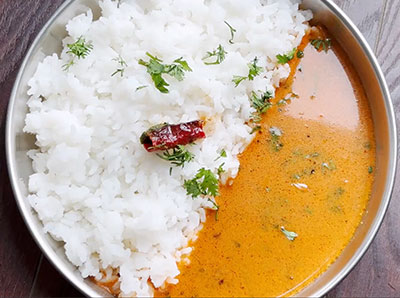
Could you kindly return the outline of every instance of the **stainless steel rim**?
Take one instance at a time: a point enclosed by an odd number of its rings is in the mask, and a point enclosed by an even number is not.
[[[28,50],[18,72],[10,97],[7,113],[6,126],[6,154],[8,171],[12,188],[19,210],[30,233],[42,252],[52,264],[74,287],[87,296],[92,297],[99,296],[94,290],[78,280],[74,275],[67,271],[62,270],[58,261],[55,257],[53,251],[48,251],[44,246],[44,241],[39,235],[39,231],[35,229],[32,229],[33,226],[29,218],[28,213],[29,211],[23,208],[21,202],[26,199],[17,186],[18,180],[19,178],[16,172],[16,162],[14,157],[15,147],[15,143],[12,137],[11,129],[12,119],[12,111],[14,107],[17,96],[17,90],[21,82],[22,76],[31,57],[34,50],[40,42],[42,38],[49,28],[55,21],[63,11],[67,9],[75,0],[66,0],[56,11],[43,27],[35,38]]]
[[[387,179],[385,195],[382,198],[379,211],[371,227],[360,248],[343,269],[327,284],[316,293],[315,296],[320,297],[326,294],[336,286],[341,281],[345,278],[361,259],[368,249],[376,236],[381,226],[391,200],[395,180],[397,161],[397,132],[395,116],[390,93],[385,78],[378,61],[374,53],[366,40],[358,28],[346,14],[331,0],[322,0],[340,19],[351,32],[362,47],[365,53],[370,61],[377,76],[383,95],[387,111],[390,142],[389,164],[394,165],[389,168]]]
[[[365,39],[359,30],[345,13],[331,0],[322,0],[341,20],[351,32],[362,47],[373,67],[379,82],[383,95],[387,112],[388,124],[389,128],[390,144],[389,163],[394,165],[388,169],[385,194],[382,198],[379,211],[370,229],[361,246],[344,268],[328,283],[313,295],[319,297],[324,295],[340,282],[354,267],[365,253],[375,237],[381,225],[389,204],[394,184],[397,159],[397,138],[395,116],[390,94],[389,90],[382,71],[376,57]],[[27,226],[34,239],[44,254],[63,276],[85,295],[93,297],[99,296],[99,293],[83,282],[70,272],[62,269],[54,251],[47,250],[44,246],[45,240],[41,238],[37,229],[34,229],[28,215],[30,211],[22,207],[22,201],[26,199],[18,187],[18,182],[19,178],[16,171],[15,148],[15,142],[12,135],[12,111],[14,107],[17,96],[17,90],[21,83],[21,78],[31,57],[33,52],[42,39],[44,35],[59,16],[63,12],[75,1],[73,0],[66,0],[54,14],[41,30],[30,47],[22,63],[15,82],[10,98],[6,123],[6,153],[8,170],[13,191],[18,207]]]

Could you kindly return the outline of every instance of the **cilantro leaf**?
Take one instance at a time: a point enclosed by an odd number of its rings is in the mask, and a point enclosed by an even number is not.
[[[219,45],[217,49],[212,51],[213,52],[207,52],[207,55],[202,59],[203,61],[208,59],[212,57],[216,57],[216,61],[212,62],[204,62],[204,64],[209,65],[214,65],[221,64],[225,59],[225,57],[227,53],[221,45]]]
[[[214,197],[219,195],[219,182],[216,176],[211,170],[206,170],[205,168],[201,168],[193,179],[189,180],[185,180],[184,185],[188,195],[190,195],[195,198],[201,195],[208,196],[212,196]]]
[[[231,39],[229,41],[230,44],[233,44],[234,34],[238,31],[230,25],[227,21],[224,21],[225,24],[229,27],[231,35]]]
[[[262,114],[266,112],[272,105],[269,100],[272,98],[272,92],[268,91],[265,92],[260,95],[259,96],[256,92],[252,91],[250,97],[251,106],[256,110],[258,114]]]
[[[235,84],[235,88],[236,87],[243,81],[247,79],[250,80],[254,80],[254,78],[262,73],[263,69],[264,68],[257,65],[258,59],[259,58],[255,57],[252,62],[248,63],[249,72],[247,76],[239,76],[235,75],[232,80]]]
[[[193,160],[194,159],[194,155],[185,148],[185,146],[179,145],[177,147],[170,150],[166,150],[162,155],[158,154],[156,155],[159,157],[165,160],[170,162],[177,167],[179,166],[184,167],[184,164]]]
[[[235,88],[236,87],[243,81],[247,79],[247,77],[245,76],[236,76],[236,74],[233,78],[232,82],[236,83],[235,84]]]
[[[293,59],[295,54],[297,50],[295,47],[293,50],[286,54],[282,55],[278,54],[276,57],[278,61],[279,64],[285,64],[292,60]]]
[[[316,50],[319,51],[323,50],[326,52],[328,52],[328,49],[330,49],[332,45],[332,43],[331,39],[327,38],[328,39],[317,39],[311,40],[311,45],[313,45]]]
[[[145,53],[151,59],[147,62],[142,59],[139,60],[139,64],[145,66],[147,69],[147,71],[151,76],[156,88],[162,93],[169,93],[168,87],[169,85],[165,80],[162,75],[167,74],[172,77],[173,77],[179,81],[181,81],[184,79],[185,71],[192,71],[188,64],[182,57],[175,60],[173,64],[162,64],[162,60],[154,56],[149,53]]]
[[[258,66],[257,65],[258,59],[256,56],[253,61],[253,62],[248,64],[249,70],[248,79],[250,80],[254,80],[254,78],[260,74],[263,70],[263,68]]]

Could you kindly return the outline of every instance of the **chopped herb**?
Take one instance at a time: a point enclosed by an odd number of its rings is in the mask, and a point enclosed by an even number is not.
[[[144,86],[140,86],[136,88],[136,91],[140,91],[139,90],[149,87],[146,85],[142,85]]]
[[[221,64],[225,59],[225,57],[227,53],[221,45],[222,44],[220,44],[217,49],[212,51],[213,52],[207,52],[207,55],[202,59],[203,61],[206,60],[212,57],[215,57],[216,60],[213,62],[207,62],[205,61],[204,64],[209,65],[214,65]]]
[[[262,73],[263,69],[264,68],[257,65],[258,59],[259,58],[255,57],[252,62],[248,63],[249,72],[247,76],[239,76],[235,75],[232,80],[235,84],[235,88],[236,87],[243,81],[247,79],[251,81],[252,80],[254,80],[254,78]]]
[[[212,196],[214,197],[219,195],[219,182],[216,176],[211,170],[206,170],[205,168],[201,168],[193,179],[189,180],[185,180],[184,187],[187,191],[187,195],[191,195],[194,199],[195,198],[201,195],[206,196]]]
[[[304,57],[304,52],[300,50],[298,50],[297,53],[297,58],[301,59],[302,58]]]
[[[250,133],[250,134],[254,134],[256,132],[261,130],[261,126],[259,125],[255,125],[257,126],[253,127]]]
[[[268,194],[270,191],[271,191],[269,187],[265,187],[267,188],[265,189]]]
[[[271,135],[271,141],[272,149],[277,152],[278,151],[279,151],[282,149],[283,145],[280,141],[280,137],[282,136],[282,133],[280,129],[276,127],[271,127],[269,130],[269,131]]]
[[[235,83],[235,87],[237,87],[240,83],[248,78],[247,76],[239,76],[235,75],[234,77],[233,75],[233,80],[231,80]]]
[[[147,62],[141,59],[139,60],[139,64],[145,66],[147,69],[147,71],[151,76],[156,88],[162,93],[169,93],[169,90],[167,88],[169,85],[161,75],[166,74],[173,77],[179,81],[181,81],[184,79],[185,71],[192,71],[188,64],[182,57],[174,60],[173,64],[162,64],[162,60],[154,56],[149,53],[145,53],[151,59]]]
[[[370,166],[368,168],[368,173],[371,174],[373,173],[373,168],[374,167]]]
[[[250,118],[253,123],[257,123],[261,121],[262,119],[262,117],[257,113],[253,113],[250,117]]]
[[[272,92],[268,91],[267,91],[263,93],[259,96],[256,92],[252,91],[250,97],[251,106],[255,109],[258,114],[262,114],[266,112],[272,105],[269,100],[272,98]]]
[[[227,157],[227,153],[226,153],[225,149],[222,149],[220,153],[220,156],[214,160],[216,161],[222,157],[225,158]]]
[[[226,158],[227,157],[227,153],[226,153],[225,149],[222,149],[221,154],[220,152],[220,156]]]
[[[231,35],[231,39],[229,41],[230,44],[233,44],[234,34],[238,31],[232,27],[227,21],[224,21],[225,24],[229,27]]]
[[[293,241],[298,237],[298,234],[294,232],[288,231],[282,226],[281,225],[280,229],[282,233],[286,236],[288,240]]]
[[[249,70],[248,79],[250,80],[254,80],[254,78],[260,74],[263,70],[263,68],[259,66],[257,66],[258,59],[256,56],[252,62],[248,64]]]
[[[70,54],[71,54],[72,58],[67,64],[63,65],[63,70],[67,70],[75,63],[74,58],[82,59],[86,58],[93,48],[92,44],[88,42],[87,42],[81,35],[76,42],[71,44],[67,44],[67,47],[70,49],[65,53]]]
[[[271,135],[280,137],[282,136],[282,132],[279,128],[275,127],[271,127],[270,130]]]
[[[331,47],[332,43],[331,39],[327,38],[328,39],[317,39],[311,40],[311,44],[313,45],[315,49],[319,51],[324,50],[326,53]]]
[[[116,61],[118,63],[119,67],[111,76],[113,76],[120,72],[121,76],[122,78],[125,70],[128,65],[127,64],[123,58],[119,55],[118,57],[113,59],[113,61]]]
[[[285,64],[292,60],[293,59],[296,52],[296,48],[293,49],[293,50],[286,54],[282,55],[278,54],[276,57],[277,59],[279,64]]]
[[[217,173],[220,177],[221,174],[225,172],[225,169],[224,171],[223,167],[225,164],[226,163],[222,163],[217,170]]]
[[[216,204],[216,202],[210,199],[207,200],[213,204],[213,208],[212,209],[216,211],[215,216],[215,220],[218,221],[219,209],[220,209],[219,205]]]
[[[171,149],[173,150],[167,150],[161,155],[162,154],[157,154],[157,156],[165,160],[170,162],[177,167],[179,166],[184,167],[184,164],[193,160],[194,159],[194,155],[187,150],[184,146],[180,145],[176,146],[178,147]]]
[[[74,59],[71,59],[70,61],[62,66],[62,69],[65,71],[67,71],[71,66],[75,64],[75,63]]]

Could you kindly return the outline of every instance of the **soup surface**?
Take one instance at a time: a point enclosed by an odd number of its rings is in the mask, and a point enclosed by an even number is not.
[[[241,170],[231,186],[222,187],[221,194],[217,199],[220,208],[217,214],[210,212],[205,225],[194,245],[194,250],[190,256],[190,265],[182,264],[178,284],[157,291],[157,296],[209,297],[226,296],[291,296],[302,289],[327,269],[351,240],[365,210],[372,188],[375,163],[375,147],[372,122],[368,103],[359,79],[342,49],[334,41],[331,49],[318,51],[310,42],[314,37],[309,35],[303,40],[304,58],[295,57],[290,63],[292,73],[287,82],[280,87],[274,102],[278,104],[269,109],[260,123],[261,129],[257,133],[257,137],[240,158]]]

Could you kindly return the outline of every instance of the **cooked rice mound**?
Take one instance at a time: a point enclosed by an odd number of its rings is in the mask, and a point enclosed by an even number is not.
[[[184,181],[193,178],[201,167],[215,172],[222,163],[225,171],[221,178],[222,185],[236,176],[239,169],[238,156],[252,140],[251,127],[246,124],[254,111],[249,100],[250,91],[273,91],[289,75],[289,66],[277,64],[276,55],[288,53],[299,44],[307,29],[311,13],[298,10],[299,0],[137,0],[117,1],[105,0],[99,2],[101,17],[95,19],[91,10],[70,20],[66,27],[68,35],[64,40],[62,53],[46,57],[38,66],[35,74],[29,82],[29,112],[26,117],[25,133],[35,134],[37,148],[28,152],[33,161],[34,174],[30,175],[28,199],[42,222],[44,230],[56,240],[63,242],[66,256],[80,271],[84,278],[92,276],[99,280],[111,275],[119,279],[116,285],[121,291],[121,296],[152,296],[154,287],[160,287],[167,283],[177,283],[179,278],[178,262],[188,260],[191,250],[190,246],[206,219],[205,210],[214,206],[205,198],[192,199],[183,187]],[[199,119],[206,120],[206,138],[189,147],[196,158],[182,168],[174,167],[170,176],[170,163],[145,150],[139,141],[140,135],[151,126],[161,123],[180,123]],[[164,95],[157,90],[145,67],[138,64],[139,59],[147,60],[146,51],[169,63],[182,56],[194,71],[185,73],[183,82],[167,76],[170,92]],[[77,60],[67,71],[62,67],[71,60],[67,45],[75,42],[81,36],[94,47],[86,58]],[[248,75],[248,65],[257,56],[264,72],[252,81],[246,79],[237,88],[232,81],[234,75]],[[220,65],[205,65],[203,59],[207,52],[216,49],[220,44],[227,53],[226,58]],[[111,76],[118,68],[117,57],[123,57],[127,64],[124,74]],[[230,44],[231,33],[224,20],[237,30]],[[228,157],[218,159],[224,149]]]

